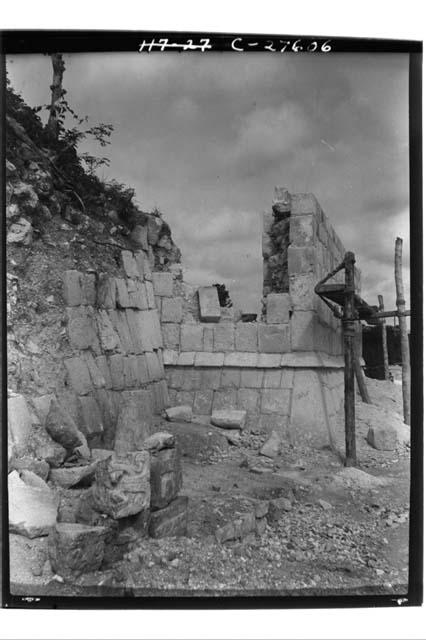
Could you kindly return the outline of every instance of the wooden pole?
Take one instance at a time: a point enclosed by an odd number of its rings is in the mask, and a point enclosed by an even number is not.
[[[352,252],[347,252],[344,259],[345,265],[345,296],[342,322],[343,326],[344,348],[345,371],[344,376],[344,391],[345,395],[344,399],[345,419],[345,439],[346,453],[345,466],[355,466],[357,462],[356,455],[355,422],[355,396],[354,373],[354,344],[355,332],[354,271],[355,257]]]
[[[389,363],[387,343],[387,331],[385,318],[381,320],[382,340],[383,356],[384,368],[384,372],[385,380],[390,380],[389,369]],[[382,295],[378,295],[379,307],[379,311],[384,311],[384,303]]]
[[[410,426],[410,385],[411,381],[410,362],[409,344],[405,313],[405,304],[403,283],[402,274],[402,248],[403,240],[398,237],[395,243],[395,274],[396,296],[396,302],[400,331],[401,346],[402,366],[402,384],[403,404],[404,422]]]
[[[354,353],[354,368],[357,384],[362,401],[365,403],[371,404],[371,402],[365,380],[365,376],[360,363],[362,356],[362,323],[358,320],[355,324]],[[356,311],[354,315],[357,315]]]

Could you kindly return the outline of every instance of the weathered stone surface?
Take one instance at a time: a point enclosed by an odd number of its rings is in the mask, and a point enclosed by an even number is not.
[[[111,375],[109,368],[108,363],[106,356],[103,355],[95,357],[95,361],[96,365],[104,381],[104,387],[108,390],[112,388],[112,384]]]
[[[259,408],[259,391],[255,389],[246,389],[242,388],[237,390],[237,400],[239,409],[244,409],[248,412],[257,412]]]
[[[164,349],[162,353],[163,353],[163,362],[164,366],[172,366],[177,365],[179,355],[178,352],[170,349]],[[169,374],[171,372],[170,368],[169,370]],[[166,370],[165,375],[167,375],[167,371]]]
[[[200,317],[201,321],[206,322],[219,322],[221,315],[221,310],[219,302],[218,292],[216,287],[213,286],[209,287],[200,287],[198,290]]]
[[[165,380],[161,380],[158,382],[153,383],[149,386],[153,389],[152,390],[154,402],[154,412],[159,416],[165,408],[165,407],[170,406],[170,400],[169,398],[167,384]]]
[[[213,390],[206,389],[208,390],[196,391],[194,397],[193,410],[195,414],[206,415],[210,415],[212,409],[213,395]]]
[[[318,299],[318,297],[315,293],[314,289],[317,283],[317,278],[315,274],[307,273],[290,276],[290,295],[293,308],[297,311],[303,310],[304,311],[315,310],[316,308],[323,309],[325,313],[328,310],[324,303]]]
[[[25,484],[20,478],[17,471],[13,471],[8,477],[9,517],[9,529],[12,533],[16,533],[31,538],[47,535],[56,522],[58,506],[58,500],[54,492],[48,488],[39,488]]]
[[[153,434],[146,439],[143,444],[143,448],[147,450],[152,452],[159,451],[163,449],[173,448],[175,445],[175,437],[174,435],[164,431],[160,431]]]
[[[194,365],[196,353],[194,351],[190,352],[189,351],[187,352],[183,352],[179,354],[177,362],[177,365],[182,366],[190,366]]]
[[[55,573],[67,578],[76,577],[86,572],[95,571],[99,569],[104,556],[106,531],[106,527],[92,527],[81,524],[60,522],[56,524],[49,536],[48,543],[49,559]]]
[[[156,352],[147,352],[145,358],[146,356],[146,361],[148,370],[149,380],[152,381],[158,381],[163,377],[164,373],[161,366],[158,356]]]
[[[233,351],[235,348],[235,342],[234,335],[235,331],[233,323],[223,323],[225,324],[220,324],[214,327],[213,334],[214,352],[220,352]]]
[[[164,324],[162,327],[163,338],[164,344],[165,349],[178,350],[180,345],[180,326],[177,324]]]
[[[122,348],[118,334],[115,330],[108,314],[106,310],[100,309],[97,313],[96,317],[100,342],[103,351],[106,352],[122,351]]]
[[[17,395],[8,398],[8,431],[10,440],[16,449],[18,451],[25,448],[32,426],[32,422],[30,412],[25,398],[21,395]]]
[[[226,429],[243,429],[245,423],[247,412],[243,410],[231,410],[216,410],[212,412],[211,420],[212,424]]]
[[[264,353],[258,353],[257,368],[263,368],[267,369],[274,368],[279,368],[281,365],[282,354]]]
[[[85,395],[89,393],[93,390],[93,385],[88,366],[87,361],[81,357],[72,357],[74,358],[69,358],[64,361],[68,376],[68,382],[74,390],[74,391],[80,395]]]
[[[20,472],[24,470],[30,471],[38,476],[43,480],[47,480],[49,474],[50,468],[48,463],[44,460],[36,459],[28,456],[24,456],[19,458],[13,458],[10,463],[9,468],[11,471],[14,470]]]
[[[216,451],[226,452],[228,449],[228,441],[226,435],[221,429],[210,425],[195,423],[180,422],[178,423],[169,423],[166,428],[175,435],[177,445],[183,456],[192,459],[207,459]]]
[[[165,412],[167,420],[171,422],[191,422],[192,418],[192,407],[187,405],[181,405],[183,406],[178,406],[166,408]]]
[[[162,302],[161,317],[162,322],[167,323],[181,323],[183,315],[183,311],[182,298],[173,297],[175,298],[164,298]]]
[[[280,369],[276,370],[265,371],[263,382],[263,388],[273,388],[277,389],[281,387],[281,383],[282,371]]]
[[[252,370],[248,369],[243,369],[241,373],[241,388],[261,388],[263,383],[263,378],[264,374],[263,370],[259,370],[255,369]]]
[[[79,438],[77,426],[72,418],[66,410],[60,406],[55,397],[51,402],[51,403],[48,415],[46,421],[46,430],[51,437],[68,451],[74,449],[82,444],[81,438]]]
[[[84,355],[84,359],[86,362],[89,372],[92,383],[95,389],[104,388],[106,384],[105,379],[102,374],[97,365],[91,353],[87,352]]]
[[[233,388],[238,389],[241,384],[241,370],[237,367],[230,367],[228,368],[224,367],[221,372],[221,382],[220,384],[221,388]]]
[[[293,442],[303,442],[319,447],[332,444],[332,435],[325,407],[325,403],[322,386],[317,371],[313,370],[300,369],[295,371],[291,408],[291,420],[290,418],[291,430],[289,436]]]
[[[173,277],[171,273],[163,272],[152,272],[152,278],[154,290],[155,295],[160,296],[168,297],[172,297],[173,293]]]
[[[83,304],[91,305],[91,306],[95,305],[96,299],[96,277],[95,273],[84,273],[82,280],[82,292]]]
[[[215,353],[199,352],[195,354],[195,367],[222,367],[224,363],[224,357],[225,357],[223,353]],[[219,376],[220,378],[220,372],[218,372]]]
[[[237,351],[248,352],[257,352],[258,348],[257,323],[244,323],[240,322],[236,324],[235,331],[235,347]]]
[[[130,302],[129,297],[126,280],[122,278],[115,278],[116,290],[116,303],[117,307],[124,309],[130,307]]]
[[[316,313],[311,311],[294,311],[290,322],[291,328],[291,339],[292,349],[295,351],[313,351],[315,348],[315,325],[317,321]]]
[[[180,496],[166,507],[152,513],[149,526],[149,535],[154,538],[181,536],[185,536],[187,532],[188,508],[188,497],[184,496]]]
[[[77,349],[85,350],[92,347],[98,353],[100,352],[96,329],[95,321],[93,315],[93,308],[80,306],[78,307],[67,307],[68,329],[68,333],[70,344]]]
[[[206,323],[204,326],[203,335],[203,351],[205,352],[209,352],[213,351],[213,329],[214,325],[210,323],[210,324]]]
[[[261,394],[261,413],[276,413],[282,415],[288,415],[290,402],[290,392],[286,389],[262,389]]]
[[[316,215],[309,215],[298,216],[290,218],[290,241],[293,246],[303,246],[316,244],[315,242],[318,224]]]
[[[131,355],[123,358],[123,365],[124,387],[127,389],[138,387],[139,385],[138,357],[134,355]]]
[[[162,509],[168,505],[178,494],[182,486],[182,468],[180,451],[176,448],[168,448],[156,451],[151,450],[151,469],[150,473],[151,495],[151,509]]]
[[[289,314],[291,306],[291,301],[288,293],[270,293],[266,298],[266,320],[268,324],[284,324],[289,322]]]
[[[214,392],[213,403],[213,411],[217,410],[230,409],[237,409],[237,389],[227,389],[225,390],[219,390]]]
[[[258,330],[259,348],[260,352],[277,354],[278,353],[284,353],[291,350],[290,337],[290,324],[271,324],[271,325],[259,323],[258,326]]]
[[[103,434],[104,429],[101,412],[98,404],[96,400],[93,396],[83,396],[79,398],[79,408],[81,419],[81,428],[84,434],[89,441],[92,441]]]
[[[37,447],[35,452],[38,458],[46,462],[50,467],[55,468],[60,467],[64,461],[66,457],[67,453],[66,449],[57,443],[52,440],[50,444],[41,445]]]
[[[150,351],[154,349],[159,349],[163,347],[163,343],[160,323],[157,310],[153,309],[154,310],[140,311],[135,312],[136,321],[139,325],[140,336],[142,345],[142,351]]]
[[[115,279],[107,275],[109,274],[100,274],[98,281],[97,287],[96,298],[96,304],[98,308],[109,309],[114,309],[116,305],[116,283]]]
[[[124,368],[123,355],[115,354],[109,357],[109,365],[111,376],[112,385],[112,389],[118,391],[124,389]]]
[[[54,398],[54,394],[45,394],[45,395],[33,397],[31,398],[31,402],[33,406],[38,419],[39,419],[41,425],[44,427],[50,407],[51,400]]]
[[[256,367],[258,359],[258,354],[254,353],[237,352],[225,353],[224,364],[225,367]]]
[[[127,279],[127,284],[129,300],[129,306],[141,310],[146,310],[149,308],[145,284],[136,280],[131,279]]]
[[[285,512],[291,511],[292,507],[291,502],[288,498],[282,497],[270,500],[269,505],[269,510],[267,516],[267,522],[272,523],[278,521],[282,517]]]
[[[181,325],[180,347],[182,351],[203,351],[203,329],[202,325],[185,323]]]
[[[309,193],[301,193],[297,194],[291,194],[291,215],[318,214],[322,213],[321,208],[317,200],[313,194]]]
[[[50,470],[50,478],[55,484],[65,488],[69,488],[77,486],[90,486],[94,480],[97,463],[87,465],[54,469]]]
[[[273,459],[279,455],[281,448],[281,443],[282,441],[280,435],[275,431],[273,431],[265,443],[260,450],[260,454]]]
[[[398,433],[394,427],[387,425],[386,427],[377,425],[370,427],[367,434],[367,442],[376,449],[381,450],[393,450],[397,448],[398,444]]]
[[[147,280],[146,279],[145,283],[148,305],[149,308],[152,309],[156,308],[156,302],[155,298],[153,285],[151,281]]]
[[[82,282],[83,278],[82,273],[76,270],[66,270],[63,276],[63,294],[65,302],[67,306],[76,306],[84,304],[82,290]]]
[[[45,481],[39,476],[35,473],[28,469],[23,469],[18,472],[21,480],[28,486],[44,490],[49,490],[49,487]]]
[[[124,391],[121,395],[121,399],[118,414],[115,442],[114,448],[117,453],[124,453],[142,448],[144,440],[150,435],[153,422],[153,399],[151,393],[147,390],[134,390],[130,391]]]
[[[122,266],[127,277],[130,278],[139,278],[139,271],[137,263],[132,253],[132,252],[125,250],[121,251],[121,256]]]
[[[95,508],[102,513],[109,515],[114,519],[118,519],[144,511],[149,509],[150,501],[150,454],[146,451],[127,452],[124,456],[115,455],[102,461],[98,462],[96,470],[96,481],[92,488],[92,497]]]
[[[148,246],[147,227],[140,225],[135,225],[128,238],[138,247],[146,251],[148,250]],[[143,276],[143,270],[141,274]],[[139,261],[138,264],[139,267]]]

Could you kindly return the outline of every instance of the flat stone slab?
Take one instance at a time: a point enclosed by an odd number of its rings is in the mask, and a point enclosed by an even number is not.
[[[8,477],[9,513],[9,529],[12,533],[16,533],[31,538],[48,535],[56,521],[59,501],[57,497],[53,491],[47,487],[43,488],[27,485],[19,476],[18,471],[13,471]]]
[[[211,419],[212,424],[225,429],[243,429],[245,423],[247,412],[242,410],[225,409],[227,410],[217,410],[213,411]]]
[[[52,567],[56,574],[66,577],[75,577],[87,572],[98,570],[103,560],[105,547],[105,539],[107,531],[106,527],[90,526],[73,523],[57,523],[49,535],[48,544],[49,557]]]
[[[200,319],[204,322],[218,322],[221,318],[221,310],[219,302],[218,292],[216,287],[210,286],[212,287],[200,287],[198,290],[200,313]]]
[[[193,416],[192,412],[192,408],[188,405],[183,405],[179,406],[171,407],[165,409],[166,419],[171,422],[191,422]]]

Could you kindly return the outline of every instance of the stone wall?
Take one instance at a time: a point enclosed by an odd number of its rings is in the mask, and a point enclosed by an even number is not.
[[[160,412],[169,403],[164,371],[162,351],[163,342],[159,318],[154,295],[154,284],[157,291],[168,292],[165,283],[171,275],[160,273],[152,274],[148,255],[143,251],[121,251],[121,277],[114,277],[90,272],[84,273],[70,269],[64,273],[63,290],[66,307],[68,340],[72,355],[64,359],[68,385],[74,399],[70,412],[77,415],[81,429],[92,446],[120,446],[137,444],[134,440],[146,438],[150,433],[152,415]]]

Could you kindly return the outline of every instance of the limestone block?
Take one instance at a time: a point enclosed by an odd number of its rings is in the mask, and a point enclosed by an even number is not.
[[[393,450],[397,448],[399,442],[397,429],[391,425],[382,426],[378,425],[370,426],[367,435],[367,442],[376,449],[381,450]]]
[[[245,410],[225,409],[219,410],[215,409],[217,410],[213,410],[211,418],[211,423],[216,426],[226,429],[243,429],[245,422],[247,413]]]
[[[181,323],[183,315],[182,298],[178,297],[168,298],[163,299],[161,313],[161,318],[162,322],[167,323]]]
[[[237,405],[239,409],[244,409],[248,412],[253,413],[257,412],[259,409],[259,391],[255,389],[251,389],[239,388],[237,394]]]
[[[302,216],[291,216],[290,221],[290,243],[294,246],[304,246],[316,244],[318,221],[317,223],[317,215],[311,215],[307,214]]]
[[[272,293],[266,296],[266,320],[268,324],[283,324],[289,322],[289,314],[291,306],[291,301],[288,293]]]
[[[226,368],[226,367],[222,369],[221,380],[221,388],[233,388],[237,389],[240,387],[241,379],[241,372],[240,368],[232,368],[234,367]]]
[[[272,431],[272,432],[268,439],[261,448],[259,454],[273,459],[278,456],[281,450],[282,444],[282,439],[280,435],[277,431]]]
[[[225,354],[224,363],[224,367],[239,367],[244,368],[253,367],[257,367],[257,363],[258,357],[257,353],[234,352]]]
[[[142,279],[146,278],[145,277],[145,259],[147,259],[146,252],[148,249],[148,247],[144,248],[138,250],[134,252],[134,257],[136,261],[138,269],[139,277]]]
[[[29,538],[33,538],[48,535],[56,520],[59,501],[55,493],[46,485],[45,489],[28,485],[20,478],[17,471],[14,471],[8,475],[7,486],[8,490],[9,512],[9,531]]]
[[[317,313],[310,311],[294,311],[291,318],[291,342],[293,351],[313,351],[315,348],[315,325],[317,321]]]
[[[264,376],[263,383],[263,387],[266,388],[277,389],[281,387],[281,381],[282,373],[281,369],[277,370],[273,370],[265,371]]]
[[[146,335],[147,339],[151,344],[153,349],[161,349],[163,346],[163,341],[160,322],[158,312],[155,309],[151,310],[139,312],[138,313],[141,318],[141,329],[144,336]]]
[[[49,559],[54,573],[69,579],[77,577],[86,572],[97,571],[100,567],[104,556],[107,528],[99,526],[89,526],[82,524],[60,522],[55,525],[49,535],[48,542],[48,549]]]
[[[99,337],[102,350],[106,352],[122,351],[123,349],[118,335],[114,328],[107,311],[100,309],[97,313],[96,317]]]
[[[147,362],[146,355],[136,355],[137,372],[138,386],[143,385],[149,382],[149,375]]]
[[[115,278],[116,290],[116,304],[118,308],[125,309],[131,306],[130,303],[129,297],[126,280],[122,278]]]
[[[160,364],[158,356],[156,352],[149,352],[145,355],[148,371],[149,381],[157,381],[161,379],[162,373]]]
[[[139,278],[140,276],[139,272],[138,265],[131,251],[126,250],[121,251],[121,256],[122,266],[127,277],[130,278]]]
[[[210,415],[212,410],[213,396],[213,390],[208,389],[206,390],[196,391],[194,397],[193,410],[195,414],[204,415]]]
[[[180,344],[181,351],[203,351],[203,329],[202,325],[185,323],[181,325],[181,329]]]
[[[233,323],[226,323],[222,324],[219,324],[213,328],[213,334],[214,352],[222,352],[233,351],[235,348],[235,342],[234,338],[235,328]]]
[[[201,370],[201,388],[204,389],[218,390],[220,388],[221,370],[217,368],[206,368]]]
[[[81,420],[81,429],[88,440],[101,436],[104,430],[101,412],[95,398],[91,396],[83,396],[79,398],[79,404]]]
[[[74,358],[67,358],[64,362],[68,377],[68,383],[74,390],[74,391],[80,395],[85,395],[91,392],[93,388],[92,381],[87,363],[83,358],[78,357]]]
[[[141,443],[150,435],[153,423],[153,416],[154,408],[152,395],[149,390],[136,390],[122,391],[118,413],[114,448],[117,453],[137,450],[141,448]]]
[[[227,390],[220,390],[214,392],[213,403],[213,411],[227,409],[236,409],[238,405],[237,400],[237,391],[234,389],[229,389]]]
[[[116,354],[109,357],[109,365],[111,376],[112,385],[112,389],[119,391],[124,389],[124,368],[123,355]]]
[[[182,371],[181,383],[180,387],[182,391],[188,391],[199,390],[201,387],[201,370],[194,368],[189,368]]]
[[[149,308],[145,284],[137,280],[131,279],[127,279],[127,285],[129,301],[129,306],[136,309],[145,310]]]
[[[150,454],[146,451],[133,451],[122,455],[115,454],[111,457],[99,462],[96,469],[96,481],[92,489],[92,497],[96,510],[118,519],[149,510],[150,500]]]
[[[180,329],[179,325],[175,324],[163,324],[162,327],[163,340],[165,349],[174,350],[179,350],[180,344]]]
[[[123,358],[123,365],[124,387],[127,388],[133,388],[139,386],[139,378],[138,359],[137,361],[138,356],[134,355],[130,355]]]
[[[260,352],[269,353],[284,353],[291,350],[290,343],[290,331],[289,324],[278,324],[270,325],[259,323],[258,326],[258,332],[259,348]]]
[[[252,369],[254,370],[247,369],[243,369],[241,375],[241,388],[261,388],[263,383],[263,378],[264,374],[263,370],[259,369]]]
[[[72,450],[81,445],[82,443],[77,427],[72,417],[64,407],[59,405],[59,404],[55,397],[51,402],[49,411],[46,419],[46,423],[45,427],[47,432],[55,442],[59,443],[63,447],[68,450]]]
[[[119,338],[122,349],[125,353],[135,353],[135,348],[128,323],[126,312],[123,310],[119,310],[113,309],[108,311],[108,316],[115,331]]]
[[[234,320],[234,311],[233,307],[221,307],[220,309],[220,313],[221,317],[220,318],[220,322],[233,322]]]
[[[294,247],[291,245],[288,249],[288,271],[290,276],[303,273],[315,273],[315,267],[319,260],[318,256],[318,252],[316,248],[311,246],[301,247]]]
[[[93,273],[87,273],[83,274],[82,281],[82,296],[83,304],[91,305],[91,306],[95,305],[96,301],[96,275]]]
[[[173,293],[173,274],[166,272],[152,272],[152,278],[154,290],[155,295],[165,297],[172,297]]]
[[[203,329],[203,351],[208,352],[212,352],[213,350],[213,325],[208,326],[207,324],[206,324]]]
[[[51,401],[55,394],[46,394],[41,396],[31,398],[31,402],[33,406],[38,419],[41,425],[44,426],[45,424]]]
[[[300,194],[291,194],[291,212],[292,216],[310,214],[318,214],[322,213],[321,208],[317,200],[313,194],[307,193],[302,193]]]
[[[172,537],[179,536],[185,536],[187,532],[188,508],[188,498],[185,496],[180,496],[174,500],[165,508],[152,512],[149,527],[149,535],[154,538]]]
[[[51,469],[49,479],[55,484],[66,489],[77,486],[82,487],[87,487],[91,485],[94,480],[97,463],[95,463],[78,466],[63,468]]]
[[[116,283],[115,278],[109,277],[106,273],[100,274],[97,286],[96,297],[96,304],[98,308],[110,309],[114,309],[116,305]]]
[[[10,471],[15,470],[21,473],[21,479],[28,484],[28,476],[26,477],[20,472],[24,471],[27,471],[38,476],[40,478],[45,481],[47,480],[50,470],[48,462],[43,459],[39,460],[28,456],[24,456],[19,458],[14,457],[10,464],[9,469]]]
[[[183,352],[179,354],[177,364],[180,366],[193,366],[194,364],[196,353],[193,351],[189,351],[187,352]]]
[[[313,274],[298,274],[290,276],[290,294],[292,306],[294,310],[315,310],[318,308],[323,308],[327,309],[326,305],[319,298],[315,293],[314,289],[318,281],[317,277]]]
[[[257,323],[246,323],[238,322],[235,327],[235,347],[237,351],[248,352],[257,352],[258,347],[257,328]]]
[[[192,401],[190,404],[171,407],[165,409],[166,419],[172,422],[192,422]]]
[[[76,270],[66,270],[63,276],[63,294],[66,305],[72,307],[84,304],[82,288],[82,273]]]
[[[195,367],[223,367],[225,355],[222,353],[216,353],[200,352],[195,355]],[[219,374],[220,377],[220,371]]]
[[[83,356],[88,368],[92,384],[94,388],[102,388],[106,386],[106,382],[104,377],[91,353],[86,351]],[[85,395],[84,393],[81,395]]]
[[[282,354],[264,353],[259,353],[257,361],[257,367],[260,368],[270,369],[271,368],[279,368],[281,365]]]
[[[194,393],[196,392],[188,391],[176,391],[175,402],[176,402],[176,406],[188,406],[192,407],[193,406],[194,398]]]
[[[25,449],[32,427],[32,421],[29,409],[25,398],[21,394],[8,398],[8,433],[10,440],[17,450]]]
[[[199,305],[200,319],[203,322],[219,322],[221,315],[221,310],[219,302],[218,292],[216,287],[213,286],[209,287],[200,287],[198,290]]]
[[[170,406],[170,403],[168,391],[167,384],[165,380],[160,380],[160,381],[152,383],[148,388],[153,395],[153,409],[156,414],[161,414],[165,407]]]
[[[287,415],[289,414],[290,400],[290,391],[286,389],[262,389],[261,394],[261,414],[274,414]]]
[[[177,365],[179,354],[177,351],[170,349],[163,349],[163,362],[164,366],[172,366]]]
[[[288,434],[293,442],[304,442],[317,447],[326,446],[331,444],[330,439],[329,426],[322,386],[318,373],[316,370],[297,369],[295,373],[292,398],[291,415],[291,432]]]
[[[152,309],[156,308],[156,302],[155,298],[153,285],[151,281],[147,280],[146,279],[145,283],[147,298],[148,304],[148,308]]]
[[[98,343],[93,315],[93,310],[89,307],[79,306],[81,307],[67,307],[68,329],[68,333],[70,344],[77,349],[87,349],[91,347],[99,351],[99,347]]]
[[[177,496],[182,487],[182,470],[180,450],[174,447],[151,451],[150,470],[151,500],[150,505],[153,510],[163,509]]]

